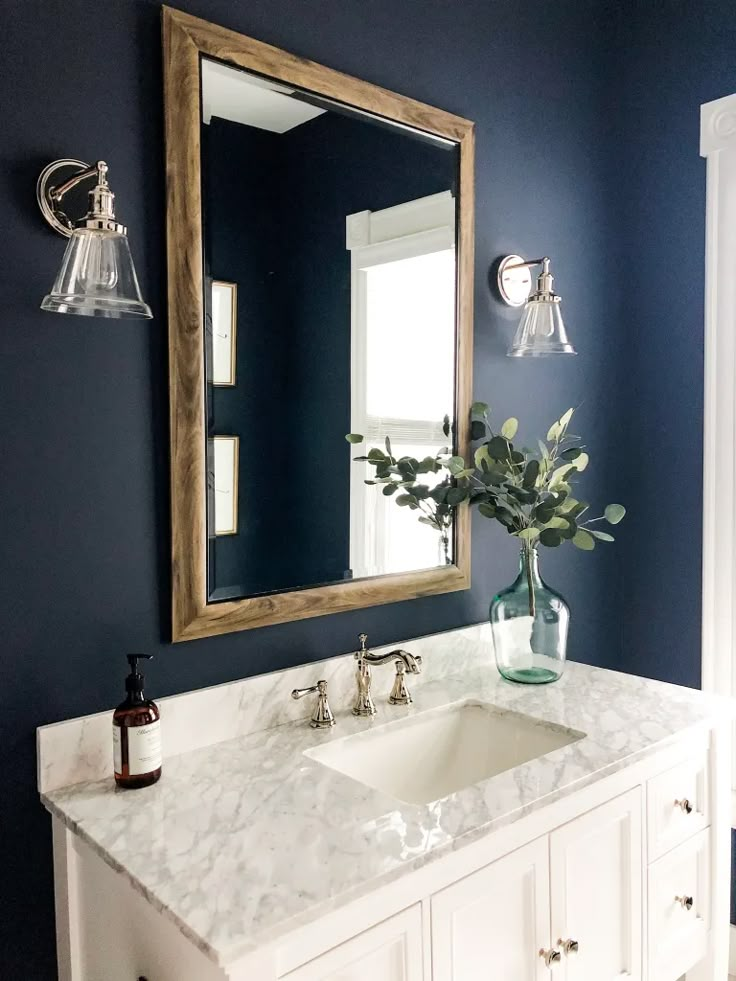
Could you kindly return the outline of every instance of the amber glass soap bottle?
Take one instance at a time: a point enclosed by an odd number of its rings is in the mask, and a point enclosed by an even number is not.
[[[120,704],[113,714],[113,749],[115,780],[119,787],[130,789],[145,787],[154,784],[160,778],[162,770],[160,714],[155,702],[146,699],[144,695],[144,679],[138,668],[138,659],[151,659],[152,655],[126,655],[131,668],[125,683],[127,695],[125,701]]]

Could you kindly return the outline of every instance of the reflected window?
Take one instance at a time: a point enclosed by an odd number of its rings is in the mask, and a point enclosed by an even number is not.
[[[442,417],[453,414],[455,371],[455,202],[449,191],[380,211],[347,216],[347,239],[352,261],[352,384],[351,431],[364,434],[367,446],[383,446],[385,435],[390,437],[394,457],[435,455],[448,441],[442,431]],[[354,578],[433,567],[445,563],[438,533],[420,523],[416,512],[398,507],[377,488],[363,483],[374,472],[365,465],[351,464],[351,567]],[[438,478],[428,474],[425,482],[431,485]]]

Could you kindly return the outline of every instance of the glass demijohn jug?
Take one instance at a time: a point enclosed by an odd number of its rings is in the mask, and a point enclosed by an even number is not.
[[[497,667],[502,676],[510,681],[532,684],[542,684],[558,680],[564,670],[569,619],[569,609],[564,599],[544,582],[539,573],[537,548],[525,542],[521,550],[519,575],[513,584],[495,596],[490,604],[490,620]]]

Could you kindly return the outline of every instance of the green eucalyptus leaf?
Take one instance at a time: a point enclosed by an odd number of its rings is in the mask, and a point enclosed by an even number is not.
[[[474,457],[475,467],[482,470],[484,462],[489,466],[491,460],[487,444],[483,444],[475,450]]]
[[[480,476],[481,481],[486,485],[497,486],[504,484],[507,475],[497,469],[492,469],[486,472],[483,472]]]
[[[494,436],[487,444],[489,454],[494,460],[505,461],[509,459],[512,451],[510,444],[501,436]]]
[[[385,445],[386,451],[389,456],[392,456],[392,453],[390,439],[387,435],[385,438]]]
[[[549,429],[546,437],[548,442],[556,442],[561,434],[561,430],[559,422],[556,421],[551,425]]]
[[[355,433],[346,434],[345,438],[347,442],[353,444],[357,444],[362,442],[364,437],[362,435]]]
[[[540,543],[546,547],[556,547],[560,545],[563,539],[558,530],[550,528],[546,528],[540,532],[539,539]]]
[[[545,529],[565,530],[569,527],[569,523],[566,518],[558,516],[552,516],[544,525]]]
[[[536,484],[540,471],[540,464],[538,460],[532,459],[527,463],[523,477],[523,485],[528,488],[533,488]]]
[[[454,506],[458,505],[467,499],[469,492],[467,488],[455,487],[451,487],[448,491],[446,500],[449,505]]]
[[[511,441],[517,433],[519,424],[518,419],[511,417],[504,422],[500,431],[502,436]]]
[[[423,515],[417,520],[421,523],[429,526],[436,529],[437,527],[433,520]]]
[[[579,447],[570,447],[561,453],[561,458],[566,461],[570,462],[575,460],[581,455],[582,451]]]
[[[567,463],[560,466],[553,471],[549,484],[550,491],[556,488],[560,485],[564,483],[567,476],[576,469],[576,463]]]
[[[624,517],[626,513],[626,508],[619,504],[610,504],[605,508],[604,515],[606,519],[609,523],[614,525],[619,523]]]
[[[430,489],[427,485],[421,484],[415,484],[412,490],[412,495],[418,500],[425,500],[429,495]]]
[[[595,538],[601,541],[608,542],[614,542],[615,540],[614,536],[610,535],[609,533],[597,530],[598,529],[587,528],[586,531]]]
[[[453,475],[465,469],[465,462],[462,456],[452,456],[446,466]]]
[[[485,438],[487,430],[484,422],[477,420],[473,420],[471,423],[471,440],[477,440]]]
[[[595,548],[595,540],[588,530],[581,528],[579,528],[572,540],[573,544],[580,549],[590,551]]]
[[[471,409],[471,415],[476,416],[482,416],[486,414],[489,410],[489,405],[481,401],[477,401],[472,404]]]
[[[400,506],[404,507],[405,506],[416,505],[416,502],[412,494],[406,493],[401,493],[396,498],[396,503]]]
[[[530,542],[534,540],[539,537],[540,533],[539,529],[535,527],[528,527],[518,532],[518,537]]]
[[[578,530],[578,525],[574,519],[567,517],[567,527],[559,529],[560,533],[564,539],[569,540],[573,539]]]
[[[580,472],[584,471],[587,467],[589,463],[589,455],[585,452],[581,452],[574,462],[574,466],[577,471]]]
[[[384,496],[390,496],[394,494],[398,487],[398,484],[392,482],[385,485],[383,488],[382,492]]]
[[[368,457],[369,461],[382,461],[385,459],[385,455],[381,449],[377,448],[373,448],[369,450]]]
[[[436,486],[430,490],[429,495],[436,503],[440,504],[445,502],[450,488],[447,484],[442,484]]]
[[[486,503],[481,503],[478,507],[479,513],[483,516],[490,519],[495,518],[497,514],[496,508],[492,504]]]
[[[563,433],[567,428],[569,424],[572,419],[574,412],[574,408],[569,408],[562,416],[559,421],[560,426]]]
[[[364,484],[371,486],[376,485],[377,481],[369,479],[365,479],[367,480],[364,480]]]
[[[449,415],[446,414],[443,419],[443,424],[442,426],[444,437],[449,438],[451,430],[451,427]]]

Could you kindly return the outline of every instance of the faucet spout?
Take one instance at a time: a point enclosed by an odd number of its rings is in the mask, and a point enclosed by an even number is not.
[[[421,673],[422,658],[402,649],[396,649],[384,655],[376,655],[371,652],[359,652],[361,658],[365,660],[368,665],[380,665],[399,660],[402,661],[407,672],[411,674],[417,674]]]

